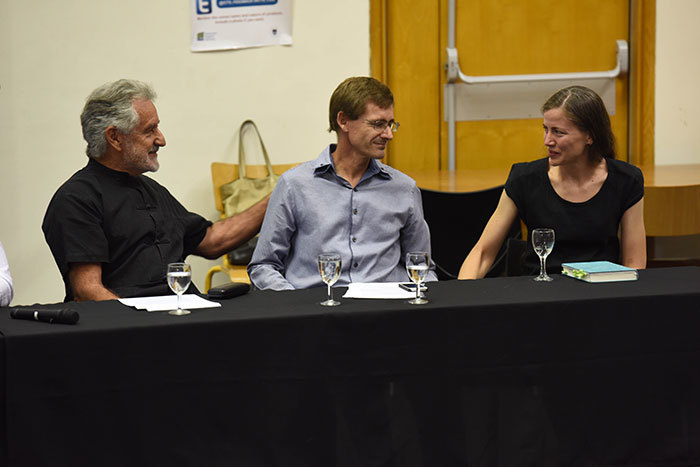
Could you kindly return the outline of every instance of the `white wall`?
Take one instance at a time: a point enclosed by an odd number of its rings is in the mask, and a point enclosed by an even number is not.
[[[700,44],[700,30],[697,26],[700,15],[700,0],[657,0],[656,31],[655,109],[655,163],[659,165],[700,163],[700,61],[698,57],[698,44]]]
[[[168,146],[159,152],[161,168],[153,177],[166,187],[188,208],[212,220],[216,219],[209,167],[212,161],[234,161],[234,136],[238,126],[246,117],[256,120],[275,164],[313,159],[332,138],[326,131],[328,97],[338,83],[348,76],[369,74],[369,0],[293,0],[293,45],[195,54],[189,51],[189,1],[151,0],[122,0],[118,2],[75,0],[64,2],[41,0],[37,2],[1,1],[0,23],[0,235],[10,262],[16,293],[12,305],[62,301],[64,293],[60,274],[44,241],[40,226],[47,203],[58,186],[87,162],[78,118],[86,96],[99,84],[125,77],[151,82],[159,95],[156,103]],[[202,289],[206,270],[216,262],[190,257],[197,285]]]

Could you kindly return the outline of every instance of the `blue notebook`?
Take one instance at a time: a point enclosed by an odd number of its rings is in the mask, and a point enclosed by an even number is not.
[[[581,280],[594,283],[599,282],[630,281],[638,279],[638,273],[636,269],[631,268],[607,261],[593,261],[589,262],[584,262],[562,263],[562,274]]]

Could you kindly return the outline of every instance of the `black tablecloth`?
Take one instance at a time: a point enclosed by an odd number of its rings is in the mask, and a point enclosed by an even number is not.
[[[590,284],[557,275],[552,283],[536,283],[526,277],[430,283],[425,306],[412,306],[397,300],[342,300],[342,305],[331,309],[319,306],[325,289],[284,292],[256,292],[224,302],[222,308],[197,310],[185,317],[138,311],[114,301],[67,304],[80,313],[80,323],[70,326],[8,319],[9,308],[0,309],[3,450],[0,466],[148,465],[227,466],[513,466],[582,465],[690,466],[700,464],[700,267],[641,271],[637,282]]]

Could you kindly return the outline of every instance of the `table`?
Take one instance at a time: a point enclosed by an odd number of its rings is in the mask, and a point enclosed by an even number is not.
[[[8,319],[9,308],[0,309],[0,363],[2,435],[0,465],[201,466],[444,466],[595,465],[688,466],[700,464],[700,267],[641,270],[639,281],[593,285],[557,275],[546,285],[521,277],[430,283],[427,306],[410,306],[402,301],[348,300],[332,310],[316,305],[325,295],[324,288],[285,292],[256,292],[224,302],[221,309],[196,310],[186,318],[134,310],[113,301],[67,304],[81,314],[78,325],[58,325]]]

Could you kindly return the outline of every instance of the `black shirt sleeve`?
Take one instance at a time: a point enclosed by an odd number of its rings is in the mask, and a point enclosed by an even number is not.
[[[626,211],[644,197],[644,180],[642,171],[636,166],[617,160],[612,160],[608,163],[615,171],[619,173],[619,183],[623,184],[622,190],[624,203],[622,208]]]
[[[52,199],[47,210],[42,226],[46,239],[62,275],[66,276],[68,272],[68,264],[75,262],[107,262],[109,258],[109,249],[108,242],[103,229],[103,215],[101,207],[96,201],[99,197],[85,196],[90,188],[79,183],[65,185],[58,190]]]

